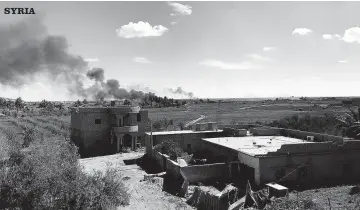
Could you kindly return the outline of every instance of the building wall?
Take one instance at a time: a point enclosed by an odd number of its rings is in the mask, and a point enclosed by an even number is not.
[[[350,173],[354,176],[360,177],[360,171],[359,167],[356,167],[356,161],[360,159],[360,154],[357,150],[356,152],[350,152],[345,154],[337,153],[320,154],[298,155],[286,157],[286,156],[264,158],[260,159],[260,170],[261,182],[268,182],[277,180],[276,173],[281,173],[280,171],[283,167],[285,175],[293,171],[294,171],[291,175],[285,178],[284,181],[296,181],[301,178],[298,172],[299,170],[298,168],[302,165],[306,166],[307,170],[307,176],[303,178],[309,182],[322,182],[326,180],[332,180],[341,178],[345,178],[348,172],[344,171],[344,164],[347,163],[351,165],[352,169]]]
[[[146,151],[149,154],[153,153],[152,152],[152,147],[160,143],[165,140],[172,140],[176,142],[178,142],[179,146],[186,152],[187,152],[191,153],[196,151],[202,149],[202,145],[203,143],[202,138],[211,138],[224,136],[224,133],[215,131],[213,132],[191,133],[174,134],[160,135],[153,135],[152,138],[153,140],[153,144],[151,141],[151,135],[146,135],[145,139]]]
[[[360,177],[360,167],[358,167],[357,162],[360,158],[360,142],[354,141],[344,142],[344,145],[337,145],[331,142],[325,143],[302,144],[298,145],[285,145],[275,153],[269,153],[270,156],[262,157],[259,160],[260,166],[261,182],[274,181],[276,180],[276,173],[281,173],[281,169],[284,169],[283,173],[287,174],[303,165],[306,167],[308,172],[304,180],[308,179],[311,182],[320,182],[325,180],[346,179],[353,177]],[[288,176],[285,180],[290,181],[295,181],[302,177],[299,176],[297,169],[297,171]],[[285,155],[285,151],[288,151],[289,155]]]
[[[244,153],[238,152],[238,159],[240,163],[248,166],[254,169],[254,180],[256,184],[260,185],[261,183],[261,176],[260,165],[259,158],[248,155]],[[241,170],[240,173],[241,175]]]
[[[204,182],[210,180],[224,178],[224,179],[228,177],[228,166],[224,163],[215,163],[217,164],[212,164],[200,165],[181,167],[180,169],[182,173],[189,182],[191,184],[193,184],[199,182]]]

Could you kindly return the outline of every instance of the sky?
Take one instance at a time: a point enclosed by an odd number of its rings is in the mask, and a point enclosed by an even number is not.
[[[102,67],[105,71],[105,78],[119,80],[121,86],[129,88],[134,87],[140,90],[151,91],[159,95],[174,96],[166,89],[179,87],[201,98],[233,98],[311,96],[360,96],[360,90],[357,86],[360,73],[360,11],[360,2],[183,2],[156,2],[0,2],[0,8],[13,7],[32,7],[37,15],[43,15],[43,20],[49,34],[65,36],[70,46],[69,53],[80,55],[88,61],[90,67]],[[22,88],[14,89],[0,84],[0,96],[12,98],[20,96],[26,100],[61,100],[72,99],[64,91],[63,85],[43,76],[39,76]],[[0,24],[6,24],[18,21],[31,15],[6,14],[0,13]]]

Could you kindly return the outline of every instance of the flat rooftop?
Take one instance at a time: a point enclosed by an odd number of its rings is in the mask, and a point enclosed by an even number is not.
[[[154,136],[159,135],[167,135],[184,134],[191,134],[204,133],[208,133],[221,132],[224,130],[213,130],[199,131],[187,130],[184,130],[180,131],[168,131],[152,132],[153,137]],[[151,135],[151,132],[146,132],[147,135]]]
[[[225,147],[247,154],[251,156],[262,156],[268,154],[268,152],[275,152],[280,149],[282,145],[291,144],[310,144],[314,143],[294,138],[279,136],[247,136],[245,137],[232,137],[210,138],[203,138],[202,140],[206,141]]]

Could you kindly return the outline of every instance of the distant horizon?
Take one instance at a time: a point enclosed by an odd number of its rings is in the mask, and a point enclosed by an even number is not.
[[[201,100],[199,99],[205,100],[209,99],[210,100],[239,100],[256,101],[270,99],[282,99],[301,98],[334,98],[339,99],[356,98],[360,98],[360,96],[310,96],[312,97],[306,96],[294,96],[292,97],[263,97],[243,98],[185,98],[181,99],[179,98],[173,98],[171,99],[178,100]],[[83,102],[84,98],[79,98],[75,100],[49,100],[45,99],[39,100],[26,100],[22,99],[26,102],[40,102],[44,100],[48,101],[59,102],[73,102],[79,100]],[[107,102],[111,101],[126,100],[124,99],[103,99],[105,100],[101,100]],[[3,98],[9,100],[15,100],[20,97],[13,98],[9,98],[0,96],[0,98]],[[90,102],[101,101],[99,100],[91,100],[85,99]]]

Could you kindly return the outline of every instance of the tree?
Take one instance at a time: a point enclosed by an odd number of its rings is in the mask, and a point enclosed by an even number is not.
[[[21,97],[20,97],[16,99],[15,104],[16,108],[19,109],[23,108],[24,104],[23,99],[22,101]]]
[[[58,104],[58,109],[61,110],[65,107],[64,106],[63,103],[59,103],[61,104]]]
[[[180,129],[180,130],[184,130],[185,126],[186,125],[182,122],[179,122],[178,125]]]
[[[360,139],[360,107],[357,107],[357,111],[353,110],[355,109],[349,108],[349,111],[351,111],[347,113],[343,116],[338,116],[336,119],[338,120],[339,124],[338,126],[343,129],[343,134],[351,138]]]
[[[126,99],[123,104],[126,105],[131,105],[132,103],[128,100]]]
[[[7,103],[6,99],[2,98],[0,98],[0,106],[6,106],[7,104]]]
[[[79,99],[74,103],[75,108],[76,107],[83,105],[82,104]]]

